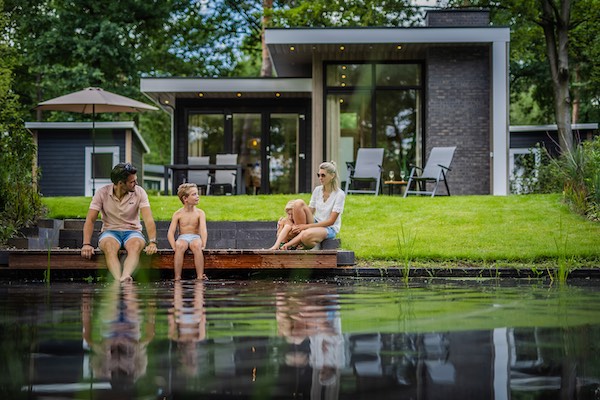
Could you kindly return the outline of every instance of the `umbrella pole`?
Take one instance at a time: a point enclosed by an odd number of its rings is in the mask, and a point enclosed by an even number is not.
[[[93,109],[92,118],[92,158],[91,162],[92,172],[92,196],[96,195],[95,194],[95,104],[92,104],[92,111]]]

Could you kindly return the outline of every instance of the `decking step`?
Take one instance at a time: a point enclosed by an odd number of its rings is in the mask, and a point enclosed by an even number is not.
[[[334,268],[338,267],[338,250],[308,250],[302,251],[223,249],[204,250],[205,269],[290,269],[301,268],[305,269]],[[13,250],[9,252],[8,268],[13,269],[75,269],[80,270],[105,268],[106,264],[102,252],[97,251],[95,256],[90,260],[81,257],[79,249],[51,249],[50,252],[42,250]],[[167,249],[159,249],[156,255],[148,256],[142,253],[140,260],[140,267],[156,269],[173,269],[173,250]],[[194,269],[193,256],[189,251],[184,258],[183,269]]]

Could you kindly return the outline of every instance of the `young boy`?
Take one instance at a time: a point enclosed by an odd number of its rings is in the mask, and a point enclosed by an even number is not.
[[[194,262],[197,275],[197,279],[208,279],[204,273],[204,265],[203,250],[206,246],[208,233],[207,232],[205,212],[195,206],[199,203],[199,195],[197,186],[192,183],[184,183],[179,186],[177,194],[184,206],[176,211],[173,215],[167,236],[169,243],[175,252],[174,259],[174,275],[176,281],[181,280],[184,254],[189,248],[192,252],[194,256]],[[179,236],[175,241],[175,231],[179,228]]]

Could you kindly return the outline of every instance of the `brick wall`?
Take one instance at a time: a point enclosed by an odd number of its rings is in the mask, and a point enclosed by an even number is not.
[[[489,50],[488,46],[470,46],[468,47],[442,47],[430,48],[427,55],[426,85],[427,89],[425,148],[427,158],[431,148],[437,146],[457,146],[451,170],[448,176],[448,183],[452,194],[491,194],[490,177],[490,79]]]
[[[464,26],[489,26],[490,20],[489,15],[489,11],[485,10],[432,10],[427,12],[425,23],[430,27],[441,27]]]

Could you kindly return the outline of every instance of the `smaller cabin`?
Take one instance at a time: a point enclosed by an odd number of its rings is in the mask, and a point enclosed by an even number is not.
[[[92,196],[96,189],[110,183],[110,173],[114,165],[120,162],[129,162],[137,168],[140,179],[143,175],[143,156],[150,151],[133,121],[122,121],[118,122],[96,122],[93,127],[91,122],[26,122],[25,126],[32,134],[37,147],[36,168],[42,173],[39,180],[40,192],[45,196]]]

